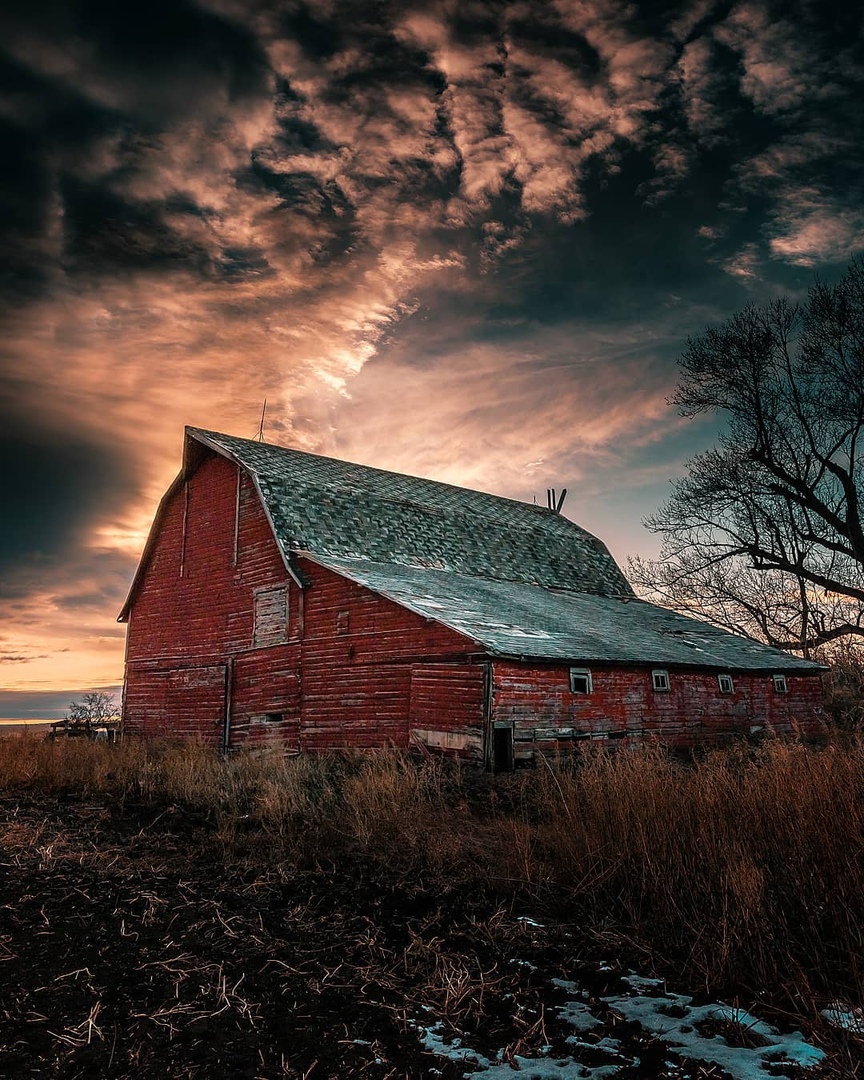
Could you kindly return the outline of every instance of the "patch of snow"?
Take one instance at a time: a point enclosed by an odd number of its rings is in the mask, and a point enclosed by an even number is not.
[[[514,1055],[512,1059],[513,1065],[506,1063],[495,1065],[486,1070],[465,1074],[465,1080],[514,1080],[521,1072],[527,1080],[608,1080],[615,1080],[620,1074],[623,1066],[632,1067],[638,1064],[635,1060],[618,1056],[621,1060],[615,1064],[596,1066],[585,1066],[571,1059],[548,1061]]]
[[[830,1003],[826,1009],[822,1010],[821,1015],[833,1026],[857,1035],[864,1035],[864,1010],[860,1007],[855,1007],[840,1001],[835,1001]]]
[[[577,1033],[586,1033],[592,1031],[601,1026],[601,1021],[594,1016],[589,1008],[583,1001],[570,1001],[559,1010],[560,1017],[571,1025]]]
[[[467,1047],[463,1047],[461,1040],[457,1037],[448,1042],[440,1035],[441,1025],[440,1021],[429,1027],[418,1026],[418,1030],[425,1048],[440,1057],[444,1057],[456,1061],[471,1062],[487,1069],[492,1065],[491,1061],[483,1055]]]
[[[747,1011],[720,1003],[695,1006],[691,997],[665,991],[665,982],[631,973],[622,978],[630,992],[602,997],[602,1002],[626,1021],[636,1022],[675,1055],[691,1061],[720,1066],[734,1080],[792,1080],[784,1065],[807,1069],[824,1061],[824,1051],[806,1042],[800,1032],[784,1034]],[[620,1040],[607,1037],[592,1043],[579,1037],[599,1030],[604,1025],[584,1000],[588,994],[574,982],[556,979],[552,983],[572,996],[558,1011],[561,1018],[570,1025],[575,1033],[566,1040],[575,1052],[585,1051],[608,1058],[605,1064],[588,1066],[570,1057],[562,1059],[514,1056],[511,1062],[493,1061],[463,1045],[459,1038],[446,1042],[439,1033],[441,1024],[419,1029],[426,1049],[443,1057],[473,1065],[474,1071],[464,1073],[465,1080],[513,1080],[515,1070],[524,1073],[527,1080],[613,1080],[639,1065],[639,1060],[625,1056]],[[763,1045],[744,1047],[730,1045],[721,1035],[705,1036],[696,1029],[705,1022],[726,1022],[737,1026],[753,1040]],[[864,1011],[833,1002],[822,1014],[831,1022],[856,1032],[864,1032]],[[551,1047],[542,1047],[539,1054],[549,1054]],[[533,920],[523,917],[523,921],[534,926]]]
[[[634,1021],[668,1045],[670,1050],[688,1059],[718,1065],[727,1071],[734,1080],[765,1080],[765,1065],[771,1064],[776,1067],[789,1064],[805,1068],[813,1067],[826,1057],[822,1050],[804,1041],[800,1032],[783,1035],[772,1026],[756,1019],[749,1012],[720,1004],[694,1006],[690,996],[667,993],[651,996],[638,991],[656,989],[661,982],[630,975],[625,980],[638,993],[633,996],[607,996],[602,1000],[627,1020]],[[714,1020],[732,1021],[763,1041],[763,1046],[751,1047],[730,1046],[722,1036],[703,1036],[695,1029],[700,1023]],[[792,1080],[787,1073],[773,1071],[774,1080]],[[673,1010],[684,1015],[679,1017],[670,1015]]]

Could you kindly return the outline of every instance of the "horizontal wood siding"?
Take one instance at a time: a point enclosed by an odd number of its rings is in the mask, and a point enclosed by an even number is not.
[[[255,650],[236,657],[233,666],[231,723],[229,749],[248,748],[282,748],[295,752],[300,749],[300,644],[296,642],[289,645]],[[274,713],[282,718],[277,721],[272,720]]]
[[[656,735],[680,746],[719,742],[769,728],[783,734],[798,730],[809,737],[821,731],[823,694],[820,676],[787,675],[788,694],[776,694],[770,674],[733,674],[734,693],[721,694],[716,674],[669,669],[670,691],[653,691],[651,669],[602,668],[591,664],[592,692],[588,695],[570,692],[569,666],[497,661],[493,663],[492,720],[513,723],[517,759],[530,758],[536,748],[551,751],[570,747],[582,737],[609,738]]]
[[[417,663],[412,670],[410,720],[410,740],[435,752],[456,753],[467,758],[483,759],[484,701],[484,665],[479,663],[445,664]]]
[[[464,637],[307,560],[301,560],[302,572],[309,585],[305,594],[304,630],[301,665],[301,748],[312,750],[335,746],[370,747],[388,745],[408,747],[412,675],[413,665],[449,659],[464,660],[474,646]]]
[[[136,670],[136,677],[128,683],[126,693],[126,708],[136,719],[135,733],[147,736],[172,739],[193,740],[215,747],[221,746],[226,707],[226,666],[221,664],[194,666],[166,669],[143,666]]]
[[[238,723],[232,734],[232,746],[242,744],[252,714],[283,711],[279,704],[292,695],[279,681],[287,669],[295,680],[293,711],[297,718],[300,611],[299,590],[289,579],[253,483],[245,474],[240,478],[239,513],[235,539],[235,521],[238,498],[238,468],[219,455],[206,457],[185,487],[177,491],[164,510],[148,564],[144,569],[131,609],[127,635],[127,661],[124,694],[124,729],[127,733],[185,738],[194,737],[221,744],[222,726],[190,712],[193,687],[183,690],[184,670],[224,665],[243,655],[238,681],[232,676],[232,719]],[[253,650],[255,597],[264,589],[287,589],[288,632],[274,637],[294,643],[294,653],[284,644]],[[248,735],[250,743],[262,741],[263,735]],[[209,698],[204,711],[213,712]]]

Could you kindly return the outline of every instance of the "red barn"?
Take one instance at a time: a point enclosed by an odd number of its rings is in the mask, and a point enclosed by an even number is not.
[[[123,729],[130,734],[196,739],[224,750],[275,745],[288,751],[391,745],[461,753],[498,770],[581,740],[659,734],[680,745],[771,729],[815,731],[823,692],[818,666],[638,600],[605,546],[575,523],[547,508],[191,427],[186,432],[183,466],[159,508],[120,621],[128,622]]]

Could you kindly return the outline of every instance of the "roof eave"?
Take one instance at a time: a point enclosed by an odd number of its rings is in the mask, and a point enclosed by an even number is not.
[[[190,447],[193,440],[231,461],[251,479],[264,512],[285,570],[298,587],[304,589],[305,583],[279,539],[271,513],[261,489],[257,473],[234,454],[211,439],[199,429],[186,426],[184,433],[183,465],[180,472],[164,494],[159,504],[130,588],[116,621],[123,623],[127,622],[142,576],[151,556],[168,502],[195,470],[191,460]]]
[[[593,657],[586,654],[573,656],[528,654],[498,649],[493,646],[483,645],[484,649],[495,659],[510,660],[527,663],[556,664],[588,664],[611,667],[655,668],[660,667],[689,671],[715,671],[719,673],[733,671],[742,674],[762,674],[775,673],[816,675],[830,670],[828,666],[812,662],[801,662],[792,666],[781,664],[746,665],[728,662],[724,663],[714,660],[701,663],[686,663],[678,660],[660,659],[616,659]]]

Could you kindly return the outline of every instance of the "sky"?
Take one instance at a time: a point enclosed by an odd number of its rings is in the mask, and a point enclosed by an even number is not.
[[[712,424],[684,422],[668,404],[685,341],[749,303],[803,295],[816,278],[833,281],[864,244],[864,13],[859,4],[826,0],[691,2],[409,0],[156,0],[136,5],[104,0],[6,0],[0,23],[0,716],[56,716],[82,690],[121,683],[124,630],[116,621],[159,498],[179,467],[185,423],[254,438],[265,397],[267,441],[543,503],[547,487],[569,489],[563,512],[604,539],[618,560],[658,550],[640,520],[658,507],[689,456],[713,442]]]

